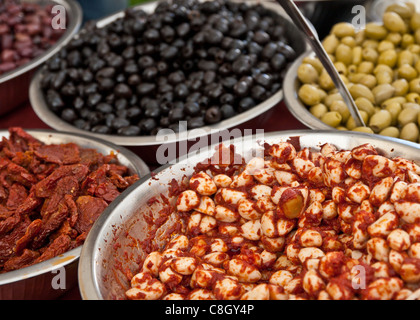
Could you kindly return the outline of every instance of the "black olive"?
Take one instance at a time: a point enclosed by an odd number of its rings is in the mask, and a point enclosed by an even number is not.
[[[117,132],[119,135],[126,136],[135,136],[139,135],[139,134],[141,130],[138,126],[131,125],[129,126],[123,127],[118,129]]]
[[[229,104],[223,104],[220,109],[223,119],[227,119],[232,117],[236,115],[237,114],[233,106]]]
[[[213,124],[219,122],[222,118],[222,114],[219,107],[215,106],[212,106],[206,111],[205,116],[205,122],[211,124]]]
[[[76,120],[78,117],[74,109],[69,108],[65,108],[61,113],[61,118],[66,121],[70,123]]]
[[[145,133],[149,133],[155,128],[157,124],[155,120],[152,118],[147,118],[142,120],[141,120],[138,125],[141,130],[141,132]]]
[[[120,83],[115,87],[114,92],[116,96],[116,97],[120,97],[127,98],[131,96],[132,95],[132,91],[130,87],[127,85],[123,83]]]
[[[154,91],[156,89],[156,85],[153,83],[141,83],[141,84],[137,86],[137,93],[143,96],[147,95]]]
[[[104,102],[102,102],[97,105],[96,105],[95,109],[100,112],[104,114],[109,113],[111,113],[113,111],[113,107],[109,104]]]
[[[92,127],[91,131],[95,133],[102,134],[108,134],[112,131],[111,130],[108,126],[104,125],[97,125],[93,127]]]
[[[194,129],[199,128],[205,126],[205,123],[202,117],[196,117],[189,119],[187,122],[187,128],[190,129]]]
[[[196,102],[189,101],[191,102],[187,102],[184,107],[184,110],[186,114],[191,116],[195,116],[199,114],[201,109],[200,108],[199,104]]]

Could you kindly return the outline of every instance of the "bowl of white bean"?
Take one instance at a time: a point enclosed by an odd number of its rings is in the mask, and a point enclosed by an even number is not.
[[[270,133],[261,137],[251,136],[202,149],[160,169],[139,181],[116,202],[111,204],[95,223],[87,238],[80,257],[78,273],[81,296],[86,300],[150,300],[193,299],[314,300],[380,299],[393,300],[418,299],[420,283],[420,157],[417,145],[397,139],[356,132],[301,130]]]

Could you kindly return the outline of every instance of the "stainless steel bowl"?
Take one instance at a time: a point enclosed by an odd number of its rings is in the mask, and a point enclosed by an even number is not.
[[[140,146],[157,145],[162,142],[157,141],[155,136],[146,136],[126,137],[122,136],[97,134],[79,129],[63,120],[51,111],[48,107],[41,89],[40,83],[42,78],[42,68],[35,75],[30,87],[30,101],[35,112],[42,121],[54,129],[82,133],[107,140],[119,145],[132,146]],[[227,129],[238,125],[256,117],[277,105],[283,99],[283,89],[279,91],[262,103],[247,111],[213,125],[206,126],[196,130],[191,130],[182,134],[175,134],[164,142],[169,143],[183,140],[186,136],[192,140],[218,131],[223,129]],[[286,22],[286,28],[293,48],[300,54],[305,51],[308,47],[300,31],[294,25],[281,7],[281,6],[273,2],[254,0],[233,0],[237,2],[245,2],[250,5],[255,4],[261,4],[284,18]],[[119,18],[124,17],[124,12],[120,12],[98,21],[97,26],[101,28]],[[148,13],[152,13],[157,5],[157,1],[137,6],[135,8],[143,10]]]
[[[82,22],[82,12],[80,6],[76,0],[56,0],[52,1],[40,0],[23,0],[23,2],[32,3],[38,3],[43,5],[52,3],[64,6],[68,17],[67,29],[60,39],[51,47],[42,54],[35,58],[30,62],[0,76],[0,115],[12,110],[28,100],[28,91],[31,79],[36,69],[57,52],[70,40],[79,29]]]
[[[298,91],[300,87],[300,82],[297,76],[297,71],[302,62],[304,58],[311,55],[316,55],[311,51],[307,51],[300,56],[290,67],[287,72],[283,83],[284,97],[284,101],[288,109],[296,119],[297,119],[303,124],[312,129],[325,130],[336,130],[335,128],[328,125],[323,122],[318,118],[311,114],[309,110],[300,100],[298,96]]]
[[[54,299],[66,292],[77,284],[77,271],[78,261],[81,250],[81,246],[56,257],[31,266],[2,274],[0,274],[0,300],[7,300],[14,299],[18,300],[29,299]],[[148,175],[150,171],[144,162],[140,158],[130,151],[124,148],[118,147],[108,142],[77,134],[59,133],[48,130],[25,130],[30,134],[42,142],[49,144],[56,144],[73,142],[85,148],[92,148],[104,154],[108,154],[112,151],[116,153],[118,159],[121,164],[127,166],[132,173],[137,174],[141,177]],[[0,138],[9,136],[8,130],[0,130]]]
[[[187,156],[180,159],[175,165],[162,167],[153,177],[146,177],[132,186],[131,192],[124,195],[106,209],[93,226],[82,249],[78,271],[79,285],[82,298],[88,300],[102,300],[125,299],[124,293],[129,287],[128,272],[137,273],[147,253],[141,248],[140,243],[147,239],[148,228],[145,216],[157,217],[164,204],[154,202],[152,208],[148,203],[149,199],[157,197],[162,194],[172,200],[168,195],[168,184],[173,179],[180,181],[186,176],[190,176],[196,164],[212,156],[214,152],[214,147],[203,149],[201,153]],[[240,140],[230,142],[236,146],[236,151],[246,159],[252,158],[259,149],[261,153],[263,142],[276,143],[287,140],[291,137],[299,137],[299,141],[302,148],[307,147],[318,148],[327,142],[335,145],[340,149],[351,149],[362,144],[370,143],[384,154],[393,157],[400,156],[420,162],[420,152],[417,144],[386,137],[378,137],[363,133],[327,131],[298,130],[300,131],[287,131],[267,134],[263,137],[245,137]],[[166,237],[165,233],[176,221],[172,215],[170,220],[157,230],[153,243],[160,247],[164,245]]]

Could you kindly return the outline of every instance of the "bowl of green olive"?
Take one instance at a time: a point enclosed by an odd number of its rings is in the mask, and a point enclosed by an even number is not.
[[[335,24],[328,35],[321,41],[350,92],[367,127],[357,127],[343,99],[320,61],[313,52],[308,51],[300,56],[288,70],[284,83],[284,100],[290,112],[305,125],[313,129],[330,129],[359,131],[402,139],[419,143],[420,139],[420,12],[416,11],[414,3],[395,3],[386,8],[381,22],[367,22],[365,29],[357,30],[351,23],[343,22]]]

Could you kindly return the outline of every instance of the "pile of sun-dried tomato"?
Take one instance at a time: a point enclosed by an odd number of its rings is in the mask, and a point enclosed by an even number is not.
[[[0,273],[22,268],[54,257],[82,244],[94,222],[107,206],[125,189],[140,178],[136,175],[130,175],[128,168],[119,164],[115,154],[104,155],[93,149],[85,149],[74,143],[47,145],[39,141],[20,128],[9,128],[10,137],[0,140]]]

